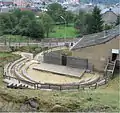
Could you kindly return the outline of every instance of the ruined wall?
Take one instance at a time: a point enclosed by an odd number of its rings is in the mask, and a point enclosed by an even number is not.
[[[75,68],[86,69],[88,68],[88,60],[87,59],[83,59],[69,56],[67,56],[67,66]]]
[[[44,58],[43,59],[44,63],[48,63],[53,64],[61,65],[61,57],[60,53],[56,52],[51,52],[49,53],[44,53]]]

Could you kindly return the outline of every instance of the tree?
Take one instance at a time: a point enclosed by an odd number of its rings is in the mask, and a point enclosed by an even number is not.
[[[101,32],[103,29],[103,23],[101,13],[100,15],[101,10],[96,6],[95,6],[92,13],[93,19],[93,25],[91,26],[92,32],[93,33]]]
[[[55,3],[48,5],[47,9],[49,10],[46,12],[50,15],[55,22],[61,22],[61,20],[60,16],[64,16],[64,12],[65,12],[64,8],[59,4],[58,3]]]
[[[75,28],[78,29],[80,34],[86,34],[87,27],[86,29],[87,26],[86,23],[87,25],[86,20],[86,13],[82,11],[79,11],[79,12],[78,16],[77,14],[74,20],[75,22]]]
[[[29,36],[35,38],[39,39],[44,38],[44,32],[43,25],[38,21],[32,20],[28,27]]]
[[[40,38],[38,37],[43,38],[44,36],[44,31],[43,26],[40,22],[39,23],[35,17],[35,14],[33,12],[29,11],[21,11],[17,9],[17,10],[14,11],[9,13],[1,13],[0,16],[0,34],[2,35],[6,34],[19,35],[26,36],[30,36],[34,38]]]
[[[13,15],[10,13],[1,13],[0,16],[0,29],[3,34],[6,33],[7,34],[12,33],[12,31],[16,24],[16,20],[14,16],[15,15]]]
[[[20,34],[24,36],[28,36],[29,32],[28,31],[29,28],[28,27],[31,21],[29,17],[27,16],[22,16],[18,25],[18,27]]]
[[[66,21],[67,26],[69,23],[73,23],[74,19],[74,14],[70,11],[65,11],[64,17]]]
[[[104,30],[108,30],[112,28],[112,25],[105,24],[104,27],[103,31]]]
[[[40,15],[40,19],[44,27],[44,28],[46,35],[47,39],[49,36],[50,31],[52,31],[53,27],[53,20],[47,13],[43,13]]]
[[[93,14],[86,14],[85,16],[85,20],[86,30],[86,34],[90,34],[93,33],[92,26],[93,28],[94,23],[93,19],[94,21],[94,19],[92,15]]]

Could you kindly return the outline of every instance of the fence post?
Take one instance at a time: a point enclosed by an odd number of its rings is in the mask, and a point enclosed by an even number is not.
[[[37,90],[38,88],[38,83],[37,85]]]
[[[62,89],[62,85],[60,85],[60,92]]]
[[[10,76],[8,78],[10,81]]]
[[[36,84],[34,84],[34,89],[36,89]]]
[[[49,85],[49,90],[50,88],[50,83]]]
[[[97,82],[95,85],[95,90],[97,87]]]
[[[83,85],[83,89],[84,91],[84,87]]]

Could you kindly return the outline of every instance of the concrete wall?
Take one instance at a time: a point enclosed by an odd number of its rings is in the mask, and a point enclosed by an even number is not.
[[[92,46],[88,47],[75,50],[72,51],[72,55],[76,57],[87,59],[88,59],[88,63],[91,64],[95,65],[94,66],[94,69],[98,71],[103,71],[105,67],[107,59],[108,59],[108,57],[112,55],[112,49],[119,49],[120,37],[120,36],[119,36],[115,38],[110,41],[103,44],[98,45],[94,46]]]
[[[69,56],[67,56],[67,66],[75,68],[86,69],[88,68],[88,60],[87,59],[83,59]]]
[[[60,53],[55,52],[51,52],[49,53],[44,53],[44,58],[43,59],[44,63],[48,63],[53,64],[61,65],[61,57]]]

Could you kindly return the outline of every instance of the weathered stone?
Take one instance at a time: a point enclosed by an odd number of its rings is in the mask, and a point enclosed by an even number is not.
[[[21,105],[20,110],[21,111],[38,111],[39,109],[39,104],[37,100],[38,99],[32,98],[31,99],[25,100],[25,102]]]
[[[59,105],[55,105],[50,111],[51,112],[69,112],[69,110],[68,109],[64,107]]]

